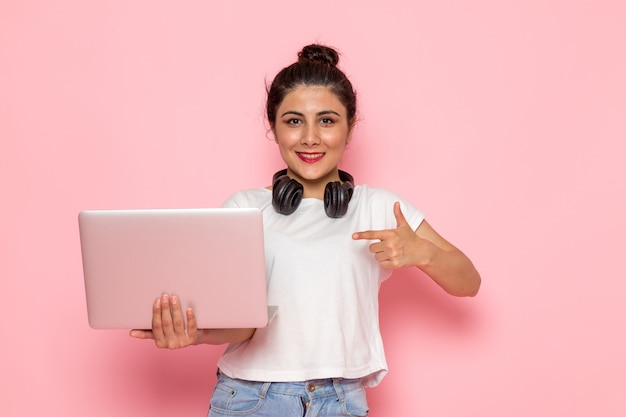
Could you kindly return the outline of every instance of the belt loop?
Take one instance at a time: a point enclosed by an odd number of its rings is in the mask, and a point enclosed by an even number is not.
[[[259,397],[261,398],[265,398],[268,391],[271,385],[271,382],[266,382],[262,384],[259,391]]]
[[[341,379],[339,378],[333,378],[332,380],[334,388],[336,392],[338,399],[340,402],[344,402],[344,390],[342,385],[341,384]]]

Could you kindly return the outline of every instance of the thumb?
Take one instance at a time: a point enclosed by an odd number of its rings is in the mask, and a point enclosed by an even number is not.
[[[397,227],[399,228],[405,226],[410,226],[408,223],[401,210],[400,202],[395,202],[394,205],[394,213],[397,223]]]

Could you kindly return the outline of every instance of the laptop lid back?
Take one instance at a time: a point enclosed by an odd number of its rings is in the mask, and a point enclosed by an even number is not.
[[[99,210],[84,210],[78,215],[89,325],[94,328],[151,329],[152,303],[163,293],[176,294],[181,299],[181,308],[193,307],[200,328],[225,328],[264,327],[268,320],[262,217],[261,210],[254,208],[209,208],[203,209]]]

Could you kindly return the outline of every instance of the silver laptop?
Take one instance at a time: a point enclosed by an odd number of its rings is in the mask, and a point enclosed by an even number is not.
[[[209,208],[203,209],[99,210],[87,210],[79,213],[79,226],[89,326],[98,329],[151,329],[152,303],[163,293],[176,294],[181,299],[181,308],[193,307],[200,328],[224,328],[265,327],[268,321],[262,218],[261,210],[253,208]]]

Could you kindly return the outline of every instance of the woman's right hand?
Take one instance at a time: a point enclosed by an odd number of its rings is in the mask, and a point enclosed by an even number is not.
[[[131,330],[130,336],[141,339],[153,339],[157,347],[169,349],[176,349],[185,347],[191,345],[198,344],[201,333],[197,327],[196,319],[192,309],[190,308],[185,311],[186,318],[184,320],[179,298],[175,295],[163,294],[160,298],[156,299],[152,308],[152,330]]]

